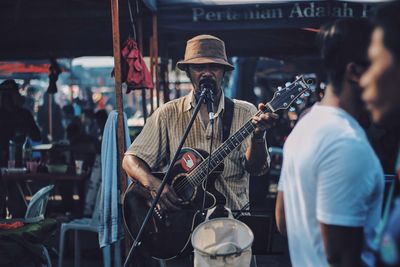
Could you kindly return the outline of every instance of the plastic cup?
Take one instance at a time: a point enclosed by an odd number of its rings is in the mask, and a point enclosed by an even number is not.
[[[8,160],[8,168],[15,168],[15,160]]]
[[[83,172],[83,160],[75,160],[75,171],[77,175],[81,175]]]
[[[27,166],[28,170],[32,173],[36,173],[37,172],[37,168],[39,164],[38,162],[34,161],[29,161],[27,162]]]

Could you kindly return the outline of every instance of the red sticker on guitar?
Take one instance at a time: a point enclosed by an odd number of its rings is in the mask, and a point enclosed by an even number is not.
[[[190,171],[196,167],[198,162],[197,161],[196,157],[193,153],[189,152],[187,152],[182,156],[181,163],[182,168],[186,170],[187,172]]]

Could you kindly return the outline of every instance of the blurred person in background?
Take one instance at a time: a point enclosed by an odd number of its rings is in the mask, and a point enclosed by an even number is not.
[[[18,84],[13,80],[7,80],[0,84],[0,149],[1,153],[0,162],[0,166],[7,166],[9,141],[12,140],[18,145],[18,144],[22,145],[27,137],[35,141],[40,141],[40,131],[31,113],[26,109],[22,107],[24,99],[20,94],[18,90]],[[18,162],[20,159],[16,159]]]
[[[391,204],[393,205],[390,216],[388,220],[381,220],[384,227],[383,233],[378,241],[379,251],[378,259],[380,260],[378,266],[400,266],[400,199],[399,195],[400,163],[399,141],[400,117],[400,8],[400,1],[394,1],[383,6],[377,10],[374,19],[374,29],[369,49],[369,57],[371,61],[371,65],[362,77],[361,82],[363,89],[363,98],[372,116],[373,121],[377,124],[389,130],[398,140],[392,140],[391,145],[397,149],[397,162],[390,169],[390,173],[397,172],[397,178],[395,181],[395,190],[397,197]],[[388,142],[391,140],[383,140]]]
[[[129,107],[125,107],[124,110],[125,115],[126,113],[127,119],[128,119],[132,117],[135,113],[135,112],[133,108],[128,106]]]
[[[74,121],[68,125],[66,132],[67,134],[67,138],[71,147],[72,155],[71,161],[74,162],[74,160],[84,160],[84,168],[86,170],[92,166],[94,162],[94,158],[96,153],[100,153],[100,145],[97,139],[93,136],[89,135],[85,132],[84,127],[81,122],[77,120],[78,121]]]
[[[98,141],[95,137],[91,136],[86,133],[82,124],[80,120],[73,120],[68,126],[66,130],[66,134],[70,145],[71,156],[70,160],[72,166],[76,160],[83,160],[83,170],[86,177],[90,176],[88,172],[89,172],[93,165],[95,158],[96,154],[100,154],[100,145]],[[60,189],[60,193],[62,197],[63,206],[66,212],[72,212],[75,214],[80,214],[82,211],[82,205],[74,205],[73,192],[73,183],[65,183]],[[80,193],[83,193],[83,188],[79,188]],[[81,196],[80,201],[84,200]]]
[[[8,167],[9,151],[9,142],[12,141],[16,144],[15,166],[21,167],[22,163],[22,146],[26,138],[36,141],[40,141],[41,138],[40,131],[31,113],[23,107],[23,98],[18,91],[19,87],[17,83],[13,80],[7,80],[0,84],[0,167]],[[23,217],[26,208],[17,189],[16,184],[10,182],[6,185],[2,179],[0,179],[1,196],[0,197],[0,216],[4,218],[5,217],[6,195],[8,195],[8,201],[7,205],[9,211],[13,217]]]
[[[98,134],[98,128],[95,121],[94,114],[92,109],[83,109],[80,118],[85,133],[89,135],[97,138]]]
[[[106,110],[102,109],[97,111],[96,111],[94,115],[96,122],[96,123],[98,127],[98,138],[101,143],[102,139],[102,138],[106,122],[108,118],[108,114]]]
[[[79,117],[75,116],[74,109],[72,104],[67,104],[62,108],[63,118],[63,124],[65,129],[67,129],[68,125],[74,121],[79,121]]]
[[[26,90],[26,95],[24,98],[24,102],[23,107],[31,112],[32,115],[35,114],[36,95],[38,90],[33,86],[28,86]]]
[[[81,105],[82,109],[86,109],[93,110],[95,109],[95,104],[93,100],[93,95],[92,91],[90,87],[85,87],[85,88],[81,90],[81,98],[82,96]]]
[[[55,102],[53,94],[49,94],[46,92],[43,96],[43,104],[38,108],[37,119],[39,125],[42,131],[42,138],[43,142],[56,142],[64,139],[64,135],[65,133],[64,128],[62,122],[62,112],[60,106]],[[52,102],[51,105],[52,116],[51,119],[52,129],[52,133],[50,133],[50,124],[49,111],[50,113],[49,106],[49,100],[50,102],[49,96]]]

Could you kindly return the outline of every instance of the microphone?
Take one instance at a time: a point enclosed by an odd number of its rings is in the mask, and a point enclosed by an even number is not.
[[[205,77],[200,80],[199,83],[201,91],[205,90],[206,94],[205,100],[207,104],[207,107],[209,115],[209,120],[212,125],[214,122],[214,104],[213,106],[214,98],[214,93],[216,89],[216,83],[213,79],[209,77]]]

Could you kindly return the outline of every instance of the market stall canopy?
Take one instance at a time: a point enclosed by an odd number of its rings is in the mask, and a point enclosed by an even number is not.
[[[19,79],[31,79],[40,77],[47,76],[49,72],[50,62],[49,60],[22,60],[18,61],[0,61],[0,79],[6,79],[10,78]],[[61,72],[69,71],[69,68],[65,64],[61,64]]]
[[[50,65],[49,61],[41,60],[26,60],[24,61],[4,61],[0,62],[0,73],[3,74],[24,73],[41,73],[48,74]],[[61,71],[63,72],[65,71],[65,67],[61,67]]]
[[[112,42],[111,7],[110,1],[98,0],[37,0],[33,1],[11,0],[1,0],[0,5],[0,34],[1,38],[0,47],[0,59],[11,59],[44,58],[55,57],[104,56],[113,54]],[[120,25],[121,39],[125,39],[131,32],[131,26],[129,19],[128,4],[127,0],[122,0],[119,5],[120,13]],[[153,1],[148,0],[144,3],[138,0],[141,15],[151,20],[151,12],[150,8]],[[149,48],[148,39],[151,23],[144,22],[144,49]]]

